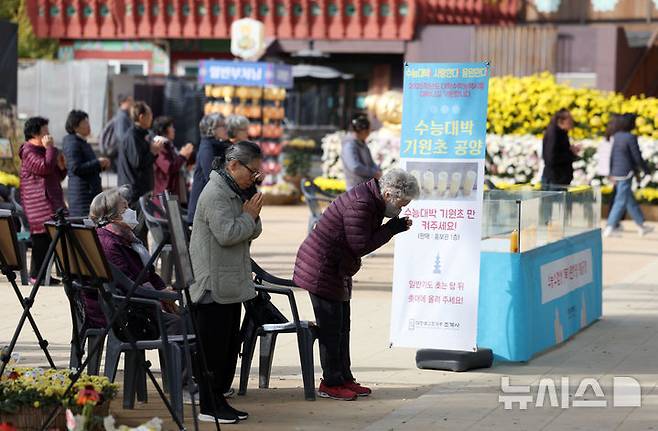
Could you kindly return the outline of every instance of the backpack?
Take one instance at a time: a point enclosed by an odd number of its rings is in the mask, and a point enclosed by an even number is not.
[[[111,159],[115,159],[118,153],[119,143],[115,131],[116,117],[114,117],[106,124],[102,132],[100,142],[100,147],[102,155]]]

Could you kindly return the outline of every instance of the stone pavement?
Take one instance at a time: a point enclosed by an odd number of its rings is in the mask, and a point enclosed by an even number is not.
[[[627,230],[621,237],[604,239],[604,287],[603,318],[565,343],[524,364],[496,363],[492,369],[457,373],[416,369],[414,360],[415,350],[388,347],[393,248],[390,244],[365,260],[363,268],[356,278],[352,308],[352,360],[354,373],[361,382],[373,387],[374,395],[351,403],[320,399],[314,402],[304,401],[295,336],[279,336],[269,389],[258,389],[256,354],[247,396],[235,398],[233,405],[251,414],[250,419],[240,424],[222,426],[230,430],[320,430],[337,429],[356,430],[569,430],[643,430],[658,429],[658,397],[656,363],[658,355],[658,233],[639,239],[628,223]],[[632,376],[642,384],[642,408],[569,408],[549,407],[548,400],[543,408],[505,410],[499,401],[501,376],[510,376],[511,385],[531,384],[535,394],[540,378],[554,378],[560,400],[560,377],[569,377],[571,396],[584,376],[598,378],[611,407],[612,376]],[[290,277],[297,247],[305,236],[307,209],[301,207],[266,207],[263,213],[264,235],[253,245],[253,255],[261,265],[279,276]],[[61,366],[67,363],[70,327],[66,301],[61,288],[43,287],[37,297],[34,313],[39,326],[50,341],[55,358]],[[7,283],[0,283],[0,346],[8,342],[21,310]],[[132,424],[156,415],[165,418],[167,413],[153,391],[149,402],[129,411],[120,410],[120,400],[113,404],[112,411],[121,421]],[[45,364],[30,329],[23,330],[18,349],[28,363]],[[303,291],[296,294],[302,318],[313,319],[311,303]],[[322,376],[316,347],[316,382]],[[214,425],[203,423],[202,430],[214,430]],[[188,408],[186,424],[192,429]],[[284,302],[276,298],[276,303],[285,309]],[[591,389],[585,398],[595,399]],[[165,430],[175,429],[168,421]]]

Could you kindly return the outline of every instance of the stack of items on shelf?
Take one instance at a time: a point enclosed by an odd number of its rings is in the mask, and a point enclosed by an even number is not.
[[[282,104],[286,96],[286,88],[219,85],[205,85],[205,92],[207,100],[205,106],[205,113],[220,113],[225,116],[234,115],[240,115],[249,119],[250,123],[248,131],[249,138],[259,144],[263,152],[263,159],[262,170],[266,175],[264,184],[276,184],[281,170],[281,163],[279,158],[282,148],[283,127],[282,122],[285,118],[285,111]]]

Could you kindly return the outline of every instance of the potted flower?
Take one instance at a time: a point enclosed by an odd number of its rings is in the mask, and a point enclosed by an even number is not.
[[[267,185],[260,187],[260,190],[263,195],[263,201],[264,205],[290,205],[298,203],[300,195],[296,188],[288,182],[282,182],[272,185]]]
[[[70,410],[71,414],[82,416],[85,420],[83,430],[102,429],[102,417],[108,415],[110,401],[116,397],[118,385],[111,383],[107,377],[82,374],[70,393],[64,396],[64,392],[71,382],[70,378],[74,371],[66,369],[57,370],[51,369],[14,367],[5,371],[0,380],[0,423],[8,423],[20,430],[38,430],[54,408],[59,405],[63,407],[52,424],[53,428],[63,430],[67,429],[65,410]]]
[[[284,171],[285,175],[284,180],[293,185],[298,192],[300,188],[300,182],[302,178],[309,175],[313,153],[316,147],[315,141],[311,139],[296,138],[291,140],[285,145],[284,150],[285,157],[283,161]]]

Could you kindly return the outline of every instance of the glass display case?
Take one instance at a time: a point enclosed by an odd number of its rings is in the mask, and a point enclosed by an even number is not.
[[[600,219],[601,195],[598,187],[584,186],[575,186],[552,191],[516,190],[496,190],[486,191],[484,195],[482,237],[482,251],[503,252],[525,252],[568,237],[599,228]]]

